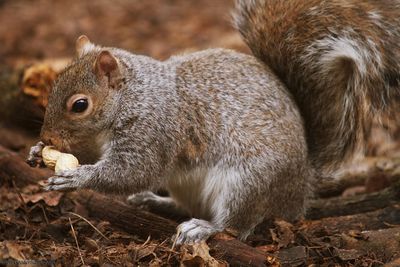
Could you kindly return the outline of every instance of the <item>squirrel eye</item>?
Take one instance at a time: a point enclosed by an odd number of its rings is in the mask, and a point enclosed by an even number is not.
[[[88,100],[86,98],[82,98],[75,101],[72,106],[71,111],[75,113],[80,113],[85,111],[88,107]]]

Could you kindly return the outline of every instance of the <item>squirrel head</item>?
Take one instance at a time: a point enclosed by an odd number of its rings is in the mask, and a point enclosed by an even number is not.
[[[65,69],[60,73],[55,82],[54,87],[50,94],[41,132],[41,139],[47,145],[54,145],[58,150],[74,154],[83,163],[94,163],[101,155],[102,146],[106,145],[106,137],[111,131],[116,111],[118,92],[122,84],[122,69],[118,59],[112,54],[112,50],[93,45],[86,36],[80,36],[76,43],[78,57]]]

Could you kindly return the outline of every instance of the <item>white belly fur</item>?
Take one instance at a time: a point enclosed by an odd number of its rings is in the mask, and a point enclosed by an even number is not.
[[[213,218],[218,220],[222,214],[227,214],[222,210],[226,208],[223,200],[227,198],[223,197],[229,191],[229,187],[238,185],[240,175],[237,171],[230,168],[225,168],[219,164],[216,165],[212,167],[200,166],[196,167],[189,171],[176,171],[169,177],[168,181],[167,188],[170,193],[172,198],[181,206],[185,209],[194,217],[208,220]]]

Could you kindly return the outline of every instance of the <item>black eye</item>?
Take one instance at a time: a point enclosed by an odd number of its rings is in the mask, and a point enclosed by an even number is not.
[[[80,113],[84,111],[88,108],[88,100],[84,98],[82,98],[75,101],[72,106],[71,111],[75,113]]]

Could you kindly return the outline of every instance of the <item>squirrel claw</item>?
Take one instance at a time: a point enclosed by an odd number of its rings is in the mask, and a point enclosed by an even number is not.
[[[38,164],[37,160],[29,158],[26,160],[26,163],[31,167],[36,167]]]
[[[68,188],[64,187],[66,186],[60,185],[51,185],[53,186],[47,185],[49,186],[45,186],[44,189],[46,191],[62,191],[64,192],[71,191],[74,189]]]
[[[48,178],[47,183],[47,185],[43,188],[47,191],[68,191],[76,189],[79,187],[79,183],[76,181],[79,179],[73,178],[73,174],[69,173],[65,173],[65,175],[64,176],[64,172],[61,172],[55,176]]]
[[[207,240],[211,236],[216,233],[220,231],[216,226],[207,221],[194,218],[190,220],[182,223],[178,227],[178,234],[177,232],[178,237],[176,243],[178,245],[187,244],[191,244],[196,243]]]
[[[86,182],[91,176],[89,172],[90,168],[86,166],[81,166],[77,168],[72,170],[66,170],[57,172],[54,176],[47,179],[47,184],[45,190],[51,191],[55,190],[60,191],[69,191],[85,187]]]
[[[74,179],[62,177],[54,176],[55,177],[50,177],[47,181],[48,184],[44,187],[44,190],[49,191],[70,191],[75,189],[79,187]]]
[[[54,176],[47,179],[47,185],[43,188],[47,191],[67,191],[72,190],[77,188],[76,181],[75,183],[74,179],[64,177]]]

